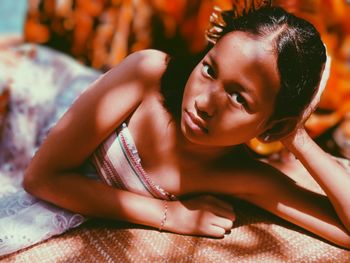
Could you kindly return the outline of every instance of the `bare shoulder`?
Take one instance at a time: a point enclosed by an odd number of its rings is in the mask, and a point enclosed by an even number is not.
[[[164,72],[166,68],[169,55],[161,51],[153,49],[145,49],[147,50],[138,51],[131,54],[125,59],[125,65],[131,68],[133,72],[138,79],[142,81],[149,86],[150,84],[154,84],[158,83]]]
[[[152,89],[158,89],[159,85],[156,83],[161,77],[166,65],[166,54],[155,50],[146,50],[144,51],[136,52],[128,56],[120,63],[101,76],[95,81],[82,93],[50,132],[47,138],[36,155],[37,162],[32,162],[31,166],[33,174],[42,173],[39,171],[68,170],[78,167],[84,163],[105,138],[109,135],[127,119],[134,114],[141,104],[145,101],[146,95],[153,95]]]

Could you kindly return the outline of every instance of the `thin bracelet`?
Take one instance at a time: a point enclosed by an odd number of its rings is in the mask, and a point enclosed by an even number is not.
[[[161,221],[160,228],[159,226],[159,231],[163,231],[161,230],[163,229],[167,219],[168,204],[167,200],[163,200],[164,208],[164,212],[163,217]]]

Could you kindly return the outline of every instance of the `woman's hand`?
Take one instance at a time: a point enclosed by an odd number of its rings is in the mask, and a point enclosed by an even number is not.
[[[301,125],[298,127],[292,132],[285,137],[281,139],[281,143],[291,152],[294,153],[295,149],[300,147],[304,147],[302,148],[306,149],[309,141],[312,140],[311,138],[306,131],[304,127],[304,125]]]
[[[222,238],[225,233],[229,232],[233,225],[233,221],[235,220],[235,215],[231,204],[213,196],[206,195],[183,201],[179,201],[169,202],[168,219],[163,229],[173,232],[181,234],[198,235]]]

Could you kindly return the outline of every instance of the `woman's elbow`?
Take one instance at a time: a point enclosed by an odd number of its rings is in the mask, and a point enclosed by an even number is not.
[[[34,196],[45,199],[44,197],[45,189],[47,189],[47,187],[49,183],[44,177],[39,175],[40,174],[36,172],[31,169],[27,169],[24,174],[24,176],[22,184],[25,191]]]
[[[38,182],[36,181],[38,181],[32,173],[27,170],[28,171],[25,171],[23,180],[22,184],[25,191],[33,195],[35,195],[35,193],[38,187],[37,188]]]

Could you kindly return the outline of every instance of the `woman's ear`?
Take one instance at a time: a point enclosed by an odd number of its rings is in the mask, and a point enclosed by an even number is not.
[[[298,123],[299,122],[297,117],[289,117],[278,120],[275,120],[271,121],[267,128],[258,138],[261,142],[266,143],[276,141],[281,139],[293,131],[296,127]]]

